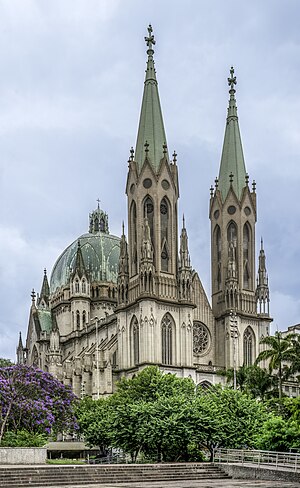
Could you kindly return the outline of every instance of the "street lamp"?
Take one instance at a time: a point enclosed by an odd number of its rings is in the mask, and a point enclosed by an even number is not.
[[[235,391],[237,388],[236,364],[236,341],[238,337],[238,333],[237,318],[236,312],[233,312],[231,309],[230,316],[230,333],[231,337],[233,340],[233,386]]]

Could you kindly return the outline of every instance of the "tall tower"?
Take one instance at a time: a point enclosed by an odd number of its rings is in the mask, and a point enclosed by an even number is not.
[[[169,157],[153,56],[155,41],[150,24],[148,31],[148,35],[145,39],[147,46],[147,65],[135,153],[132,147],[130,153],[126,192],[128,200],[128,295],[126,301],[122,296],[118,301],[119,353],[121,370],[134,368],[149,364],[159,364],[163,366],[183,369],[193,367],[192,344],[192,313],[193,307],[190,293],[179,293],[178,246],[178,227],[177,204],[179,193],[177,165],[177,156],[174,151],[172,162]],[[184,271],[188,277],[190,263],[181,262],[183,280]],[[187,239],[184,257],[188,256]],[[121,286],[121,276],[118,282]]]
[[[211,231],[211,247],[212,307],[216,322],[216,356],[223,365],[232,366],[234,361],[239,365],[251,365],[259,351],[259,341],[262,335],[268,334],[270,320],[268,307],[261,308],[257,312],[257,300],[269,295],[265,288],[267,285],[260,271],[259,284],[260,288],[263,280],[264,293],[256,291],[255,261],[255,226],[257,218],[256,193],[256,185],[254,180],[250,190],[249,185],[249,177],[246,171],[238,120],[235,93],[236,78],[232,67],[228,80],[230,96],[219,175],[215,182],[215,188],[211,187],[210,209]]]

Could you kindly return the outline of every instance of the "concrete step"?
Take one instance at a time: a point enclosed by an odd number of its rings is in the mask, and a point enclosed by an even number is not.
[[[100,484],[130,482],[173,481],[184,480],[225,479],[229,477],[222,471],[220,467],[207,463],[186,463],[178,464],[163,464],[143,465],[139,464],[113,465],[91,465],[57,466],[53,465],[49,466],[29,467],[0,467],[0,488],[20,488],[20,486],[56,486],[80,485],[95,483]]]

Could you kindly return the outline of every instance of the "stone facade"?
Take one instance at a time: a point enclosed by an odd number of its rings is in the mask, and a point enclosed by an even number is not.
[[[260,349],[259,339],[269,333],[269,292],[263,245],[260,251],[258,277],[256,281],[255,262],[255,226],[257,215],[255,181],[250,191],[248,176],[246,172],[238,123],[234,88],[236,81],[233,68],[229,79],[230,97],[219,176],[211,190],[210,207],[211,239],[212,301],[211,306],[197,272],[193,269],[189,252],[187,231],[184,219],[178,241],[178,212],[179,182],[176,152],[170,161],[160,103],[153,54],[154,37],[150,26],[147,41],[147,66],[136,149],[130,151],[126,189],[128,209],[128,242],[123,229],[121,238],[110,235],[107,214],[98,207],[89,217],[89,232],[81,236],[64,251],[55,264],[50,279],[50,287],[45,271],[41,292],[37,297],[33,290],[26,346],[20,340],[17,351],[18,361],[36,365],[51,372],[65,383],[71,385],[76,396],[89,395],[95,398],[112,393],[117,380],[123,376],[130,377],[148,365],[158,365],[163,371],[191,377],[197,385],[223,381],[218,374],[220,368],[252,364]]]

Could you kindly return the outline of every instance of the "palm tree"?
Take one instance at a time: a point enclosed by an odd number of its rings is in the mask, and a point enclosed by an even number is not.
[[[295,334],[288,334],[285,336],[283,336],[281,331],[276,331],[274,336],[267,336],[261,339],[260,343],[269,347],[265,350],[260,352],[255,362],[257,364],[264,360],[269,360],[269,371],[272,375],[273,370],[277,370],[278,382],[278,387],[279,399],[283,398],[282,397],[282,384],[284,373],[283,362],[287,361],[291,361],[293,356],[292,349],[292,341],[295,337]]]
[[[291,363],[289,369],[288,369],[290,377],[291,376],[295,375],[295,373],[300,373],[300,334],[294,334],[294,336],[291,340],[291,347],[292,345],[291,354],[291,360],[290,358]],[[298,379],[299,381],[299,376]]]

